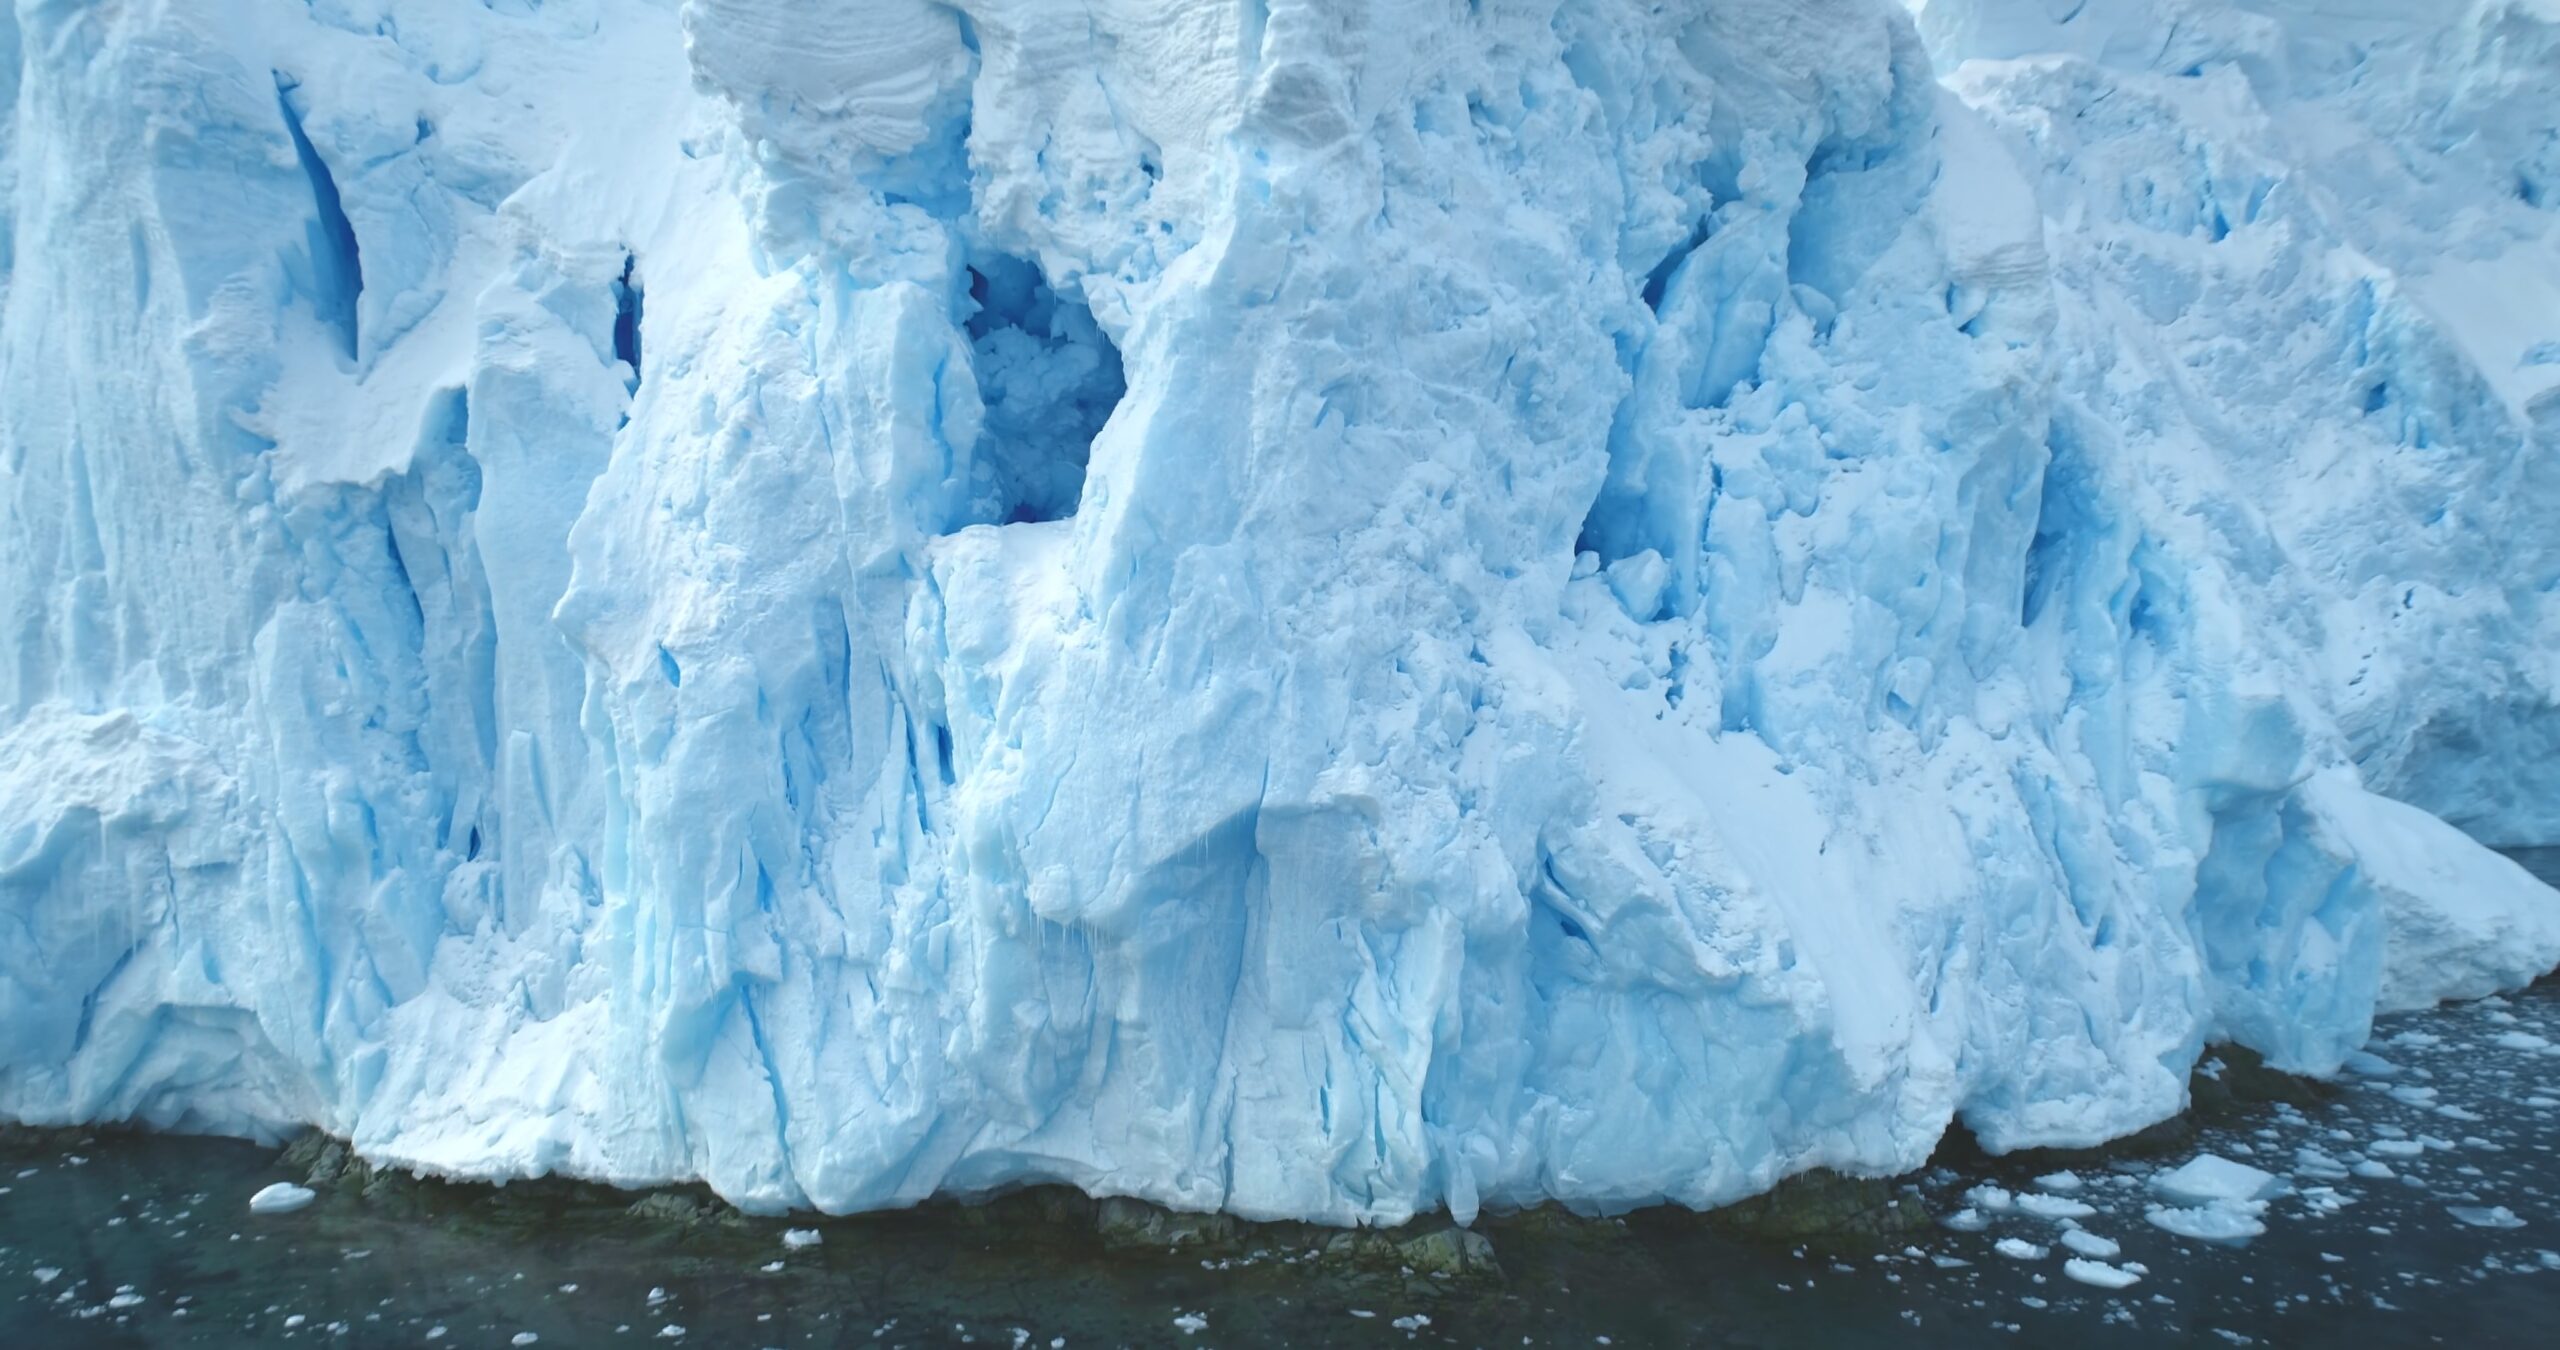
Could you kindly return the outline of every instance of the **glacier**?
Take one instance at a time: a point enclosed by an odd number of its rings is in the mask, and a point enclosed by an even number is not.
[[[1733,1201],[1801,1170],[1904,1171],[1959,1125],[1993,1149],[2094,1144],[2176,1113],[2210,1043],[2321,1074],[2364,1043],[2374,1011],[2517,985],[2560,963],[2560,896],[2488,848],[2560,844],[2560,15],[2554,0],[844,0],[16,0],[0,29],[0,1118],[276,1136],[318,1126],[384,1163],[462,1177],[705,1182],[747,1209],[867,1210],[1045,1180],[1179,1207],[1353,1224],[1555,1201],[1588,1212]]]

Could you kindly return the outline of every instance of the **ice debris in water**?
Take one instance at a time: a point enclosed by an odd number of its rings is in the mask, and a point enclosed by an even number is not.
[[[2056,1220],[2083,1218],[2093,1215],[2098,1211],[2092,1205],[2076,1199],[2036,1192],[2018,1194],[2013,1202],[2019,1212],[2037,1217]]]
[[[1172,1324],[1187,1335],[1193,1335],[1207,1328],[1208,1320],[1204,1314],[1195,1311],[1179,1315],[1172,1319]]]
[[[2524,1221],[2505,1206],[2448,1206],[2446,1212],[2459,1221],[2470,1226],[2495,1229],[2512,1229],[2524,1227]]]
[[[2012,1237],[1999,1239],[1994,1245],[1998,1254],[2020,1260],[2043,1260],[2050,1250],[2044,1246],[2028,1242],[2022,1239]]]
[[[2140,1276],[2130,1271],[2100,1261],[2075,1257],[2066,1260],[2063,1267],[2066,1275],[2077,1282],[2105,1289],[2124,1289],[2140,1281]]]
[[[2288,1189],[2284,1180],[2268,1172],[2209,1153],[2202,1154],[2175,1170],[2154,1176],[2151,1186],[2167,1199],[2185,1205],[2257,1201],[2272,1198]]]
[[[2560,214],[2547,204],[2552,6],[2399,5],[2410,41],[2372,44],[2337,5],[2170,6],[2151,0],[1509,0],[1444,24],[1432,6],[896,0],[15,6],[0,26],[10,96],[6,277],[0,300],[0,1118],[128,1120],[269,1137],[306,1122],[354,1130],[367,1157],[455,1176],[699,1180],[756,1213],[862,1211],[1023,1182],[1083,1184],[1174,1207],[1370,1225],[1540,1203],[1714,1205],[1816,1164],[1876,1176],[1918,1167],[1959,1118],[1994,1152],[2095,1141],[2171,1115],[2209,1041],[2323,1072],[2364,1045],[2374,1012],[2523,983],[2560,960],[2560,901],[2478,840],[2560,839],[2560,480],[2552,461]]]
[[[813,1229],[792,1228],[786,1230],[781,1238],[786,1249],[797,1251],[817,1246],[824,1242],[821,1230]]]
[[[248,1207],[254,1214],[280,1214],[295,1211],[310,1205],[316,1198],[316,1192],[306,1187],[289,1183],[274,1183],[261,1189],[251,1196]]]
[[[2015,1206],[2015,1198],[2012,1192],[2002,1187],[1986,1183],[1972,1188],[1964,1194],[1968,1207],[1995,1214],[2010,1212]]]
[[[2228,1244],[2241,1242],[2263,1235],[2267,1230],[2259,1215],[2263,1213],[2263,1205],[2221,1204],[2201,1207],[2151,1207],[2145,1213],[2146,1222],[2178,1236],[2203,1241]]]
[[[2120,1243],[2084,1229],[2072,1228],[2063,1231],[2058,1239],[2065,1247],[2082,1256],[2101,1260],[2112,1259],[2121,1253]]]

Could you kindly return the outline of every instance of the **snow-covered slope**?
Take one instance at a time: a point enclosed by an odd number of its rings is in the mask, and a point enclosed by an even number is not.
[[[705,1179],[745,1205],[859,1209],[1043,1178],[1189,1206],[1355,1222],[1553,1197],[1585,1208],[1734,1199],[1804,1167],[1907,1168],[1959,1118],[1995,1147],[2090,1143],[2175,1112],[2201,1046],[2225,1038],[2319,1071],[2361,1043],[2374,1006],[2484,990],[2560,961],[2560,898],[2474,844],[2560,841],[2560,104],[2560,15],[2549,4],[1986,0],[1564,0],[686,0],[145,0],[0,17],[7,114],[0,186],[0,1115],[259,1132],[317,1123],[382,1159],[463,1174]]]

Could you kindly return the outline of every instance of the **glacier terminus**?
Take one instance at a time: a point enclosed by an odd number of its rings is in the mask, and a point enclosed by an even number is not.
[[[1959,1126],[1994,1150],[2096,1144],[2178,1113],[2206,1047],[2234,1042],[2291,1071],[2335,1072],[2382,1011],[2519,986],[2560,963],[2560,897],[2495,850],[2560,843],[2560,0],[15,0],[0,30],[0,1117],[276,1137],[317,1126],[381,1163],[466,1178],[699,1179],[748,1210],[862,1211],[1046,1181],[1183,1208],[1354,1225],[1556,1202],[1584,1212],[1735,1201],[1803,1170],[1907,1171]]]

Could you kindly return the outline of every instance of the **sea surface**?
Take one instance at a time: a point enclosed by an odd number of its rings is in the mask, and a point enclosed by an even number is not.
[[[0,1131],[0,1346],[1060,1346],[1456,1345],[1460,1346],[2549,1345],[2560,1333],[2560,982],[2512,996],[2384,1019],[2365,1055],[2334,1085],[2288,1080],[2231,1057],[2208,1058],[2188,1119],[2096,1154],[1987,1157],[1953,1142],[1926,1173],[1851,1189],[1864,1218],[1818,1237],[1789,1236],[1783,1204],[1774,1229],[1665,1209],[1600,1220],[1543,1212],[1480,1221],[1491,1253],[1440,1226],[1436,1266],[1409,1233],[1346,1239],[1318,1228],[1233,1226],[1040,1191],[987,1203],[821,1221],[748,1218],[695,1191],[634,1195],[556,1181],[493,1189],[370,1175],[323,1148],[317,1202],[294,1213],[252,1214],[248,1197],[273,1182],[306,1180],[315,1154],[211,1139],[100,1132]],[[2269,1173],[2271,1195],[2204,1204],[2164,1192],[2165,1174],[2205,1155]],[[2215,1242],[2177,1234],[2199,1219],[2264,1233]]]

